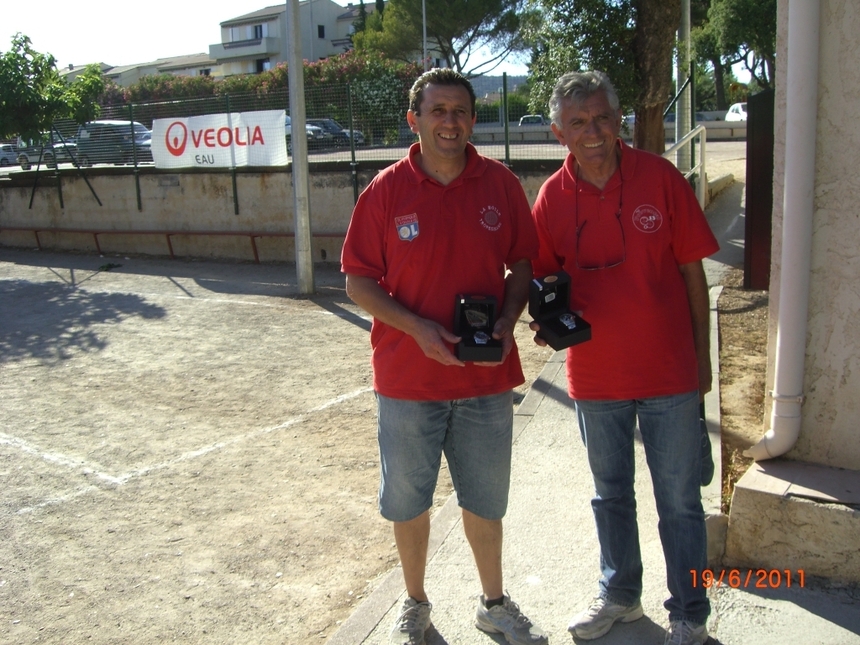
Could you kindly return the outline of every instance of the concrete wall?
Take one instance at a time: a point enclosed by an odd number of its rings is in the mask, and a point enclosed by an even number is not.
[[[88,169],[87,176],[101,203],[101,207],[83,179],[70,169],[61,171],[62,208],[56,181],[51,174],[41,174],[31,210],[29,203],[35,173],[16,173],[0,187],[0,246],[36,247],[36,238],[31,229],[70,229],[82,232],[39,232],[39,241],[44,248],[110,253],[170,254],[165,232],[207,232],[219,235],[173,235],[169,238],[175,255],[253,260],[255,253],[247,232],[279,234],[255,239],[260,261],[295,261],[294,238],[282,236],[295,232],[291,172],[236,172],[236,184],[239,212],[235,214],[233,182],[229,172],[171,173],[143,167],[139,173],[141,209],[138,205],[135,177],[125,168]],[[352,172],[333,169],[310,173],[311,232],[314,261],[338,261],[354,203]],[[534,164],[532,169],[518,172],[531,204],[542,184],[562,161]],[[363,190],[378,170],[370,169],[359,173],[359,190]],[[92,231],[100,231],[97,247]],[[159,233],[127,234],[137,231],[155,231]]]
[[[811,276],[804,392],[806,397],[802,410],[802,427],[799,439],[789,458],[829,466],[860,470],[860,437],[858,433],[860,412],[860,321],[857,316],[860,305],[860,184],[856,170],[860,160],[860,129],[846,126],[860,118],[860,45],[855,36],[860,27],[860,7],[854,0],[822,0],[821,15],[817,138],[816,167]],[[792,125],[785,122],[785,65],[778,67],[774,198],[773,261],[771,284],[768,391],[773,385],[773,362],[779,306],[785,131]],[[786,61],[787,3],[779,2],[779,60]],[[769,425],[770,401],[766,420]]]

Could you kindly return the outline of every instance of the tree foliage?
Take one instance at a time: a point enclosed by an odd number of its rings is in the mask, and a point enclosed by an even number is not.
[[[181,99],[206,97],[215,95],[215,80],[210,76],[178,76],[169,74],[145,75],[134,85],[129,87],[125,95],[126,101],[138,102],[170,99],[175,100]]]
[[[90,66],[69,86],[59,75],[54,57],[34,50],[28,37],[19,33],[13,37],[10,50],[0,54],[0,137],[7,138],[18,134],[24,139],[35,138],[41,133],[49,130],[56,119],[71,118],[81,123],[97,116],[99,107],[96,100],[103,90],[103,83],[98,66]]]
[[[636,113],[635,146],[661,153],[664,146],[662,113],[671,91],[672,65],[676,31],[680,21],[680,0],[531,0],[543,17],[539,22],[526,22],[527,38],[534,48],[532,71],[536,79],[532,101],[534,111],[544,110],[556,80],[562,73],[584,69],[598,69],[608,74],[618,93],[624,111],[632,110]]]
[[[524,15],[528,14],[525,0],[424,0],[424,8],[421,0],[390,0],[384,14],[377,12],[368,17],[366,29],[353,39],[357,50],[369,52],[380,52],[387,56],[401,60],[412,60],[423,55],[423,33],[425,12],[428,55],[441,57],[448,66],[468,76],[474,76],[492,71],[512,53],[525,50],[526,46],[520,26]],[[480,50],[492,52],[489,58],[477,62],[476,54]]]
[[[403,120],[407,108],[406,99],[409,87],[424,69],[419,63],[404,63],[386,58],[380,54],[363,54],[351,51],[312,63],[303,63],[306,108],[309,117],[331,117],[345,125],[350,123],[350,116],[360,115],[350,126],[363,131],[373,141],[390,141],[398,136],[398,126]],[[257,74],[237,75],[219,79],[201,76],[175,76],[167,74],[146,76],[133,85],[123,89],[109,82],[102,98],[104,106],[119,106],[129,103],[145,104],[145,109],[139,111],[150,118],[170,118],[178,115],[177,110],[184,113],[204,114],[225,111],[229,96],[232,110],[238,110],[251,99],[256,109],[288,109],[289,83],[289,69],[287,64],[280,64],[270,70]],[[192,109],[190,103],[178,104],[173,102],[197,100]],[[351,114],[347,106],[351,99],[353,109]]]
[[[777,0],[713,0],[708,12],[709,26],[719,53],[726,59],[732,62],[742,62],[761,88],[773,87],[775,65]]]
[[[692,39],[695,56],[700,63],[709,65],[714,76],[717,109],[726,110],[732,102],[746,99],[747,88],[736,81],[732,68],[736,63],[743,63],[752,76],[754,86],[765,88],[773,86],[775,59],[776,33],[776,0],[694,0],[694,27],[692,31]],[[701,9],[704,4],[704,17]]]

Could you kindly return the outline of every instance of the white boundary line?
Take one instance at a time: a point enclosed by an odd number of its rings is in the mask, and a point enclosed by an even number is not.
[[[78,460],[59,454],[44,451],[29,443],[0,432],[0,444],[9,445],[21,451],[70,470],[82,469],[86,474],[95,475],[98,479],[115,486],[121,486],[133,479],[183,463],[236,444],[290,427],[307,419],[308,415],[322,411],[371,391],[372,387],[366,387],[341,395],[307,411],[303,414],[289,419],[278,425],[253,431],[189,451],[160,463],[142,467],[117,476],[111,475],[89,465],[82,460]],[[28,513],[48,506],[62,503],[101,488],[93,484],[59,497],[46,499],[39,503],[17,510],[18,514]]]

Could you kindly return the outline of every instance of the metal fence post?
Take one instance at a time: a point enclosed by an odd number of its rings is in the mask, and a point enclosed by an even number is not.
[[[130,132],[131,136],[132,150],[133,174],[135,179],[136,195],[138,211],[142,211],[142,201],[141,196],[139,172],[137,160],[136,140],[134,126],[134,120],[133,103],[129,103],[128,105]]]
[[[236,172],[235,157],[231,155],[231,165],[230,169],[232,181],[233,198],[234,206],[234,214],[239,216],[239,206],[237,188],[237,179]],[[229,94],[225,94],[227,118],[229,123],[231,111]]]
[[[502,99],[504,119],[505,160],[505,165],[510,166],[511,165],[510,158],[510,147],[509,126],[508,103],[507,94],[508,96],[507,73],[504,71],[502,76],[503,82],[503,88]]]
[[[57,182],[57,186],[60,208],[64,210],[64,203],[62,191],[61,177],[59,170],[59,165],[57,157],[57,151],[54,146],[54,131],[56,129],[52,122],[51,128],[49,131],[51,150],[53,151],[54,169],[54,174]]]
[[[349,135],[351,154],[351,163],[350,163],[352,175],[354,199],[354,203],[357,203],[359,192],[358,185],[357,166],[355,146],[355,139],[354,135],[355,129],[353,109],[352,98],[351,84],[347,83],[347,106],[349,118],[349,127],[350,131]]]

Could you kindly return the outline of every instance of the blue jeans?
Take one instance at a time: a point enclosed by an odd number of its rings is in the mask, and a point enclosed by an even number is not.
[[[446,457],[460,507],[484,519],[497,520],[505,516],[509,493],[512,449],[513,403],[512,390],[500,394],[449,401],[415,401],[389,398],[377,393],[378,413],[378,440],[380,452],[381,476],[379,495],[379,509],[385,519],[398,522],[408,521],[420,515],[431,507],[443,451]]]
[[[698,624],[705,624],[711,608],[702,584],[694,586],[691,570],[701,571],[707,566],[707,537],[700,491],[701,475],[701,439],[698,391],[683,394],[635,400],[575,400],[576,411],[596,489],[592,504],[600,548],[600,595],[616,603],[632,606],[640,599],[642,588],[642,563],[639,543],[634,485],[634,430],[638,420],[652,481],[659,519],[659,529],[667,570],[667,582],[671,596],[664,604],[671,620],[686,620]]]

